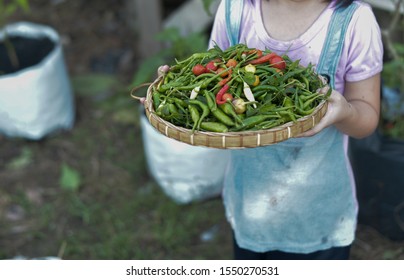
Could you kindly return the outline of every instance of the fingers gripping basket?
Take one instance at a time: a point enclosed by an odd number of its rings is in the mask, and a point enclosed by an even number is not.
[[[327,100],[321,101],[312,114],[300,118],[294,122],[292,121],[277,127],[269,129],[252,131],[228,132],[224,133],[199,131],[192,132],[192,130],[174,125],[158,116],[153,107],[152,97],[153,89],[161,79],[157,78],[148,88],[146,98],[144,103],[146,115],[151,125],[164,135],[170,138],[192,145],[223,149],[230,149],[251,148],[265,146],[275,144],[297,136],[315,126],[320,121],[327,111]]]

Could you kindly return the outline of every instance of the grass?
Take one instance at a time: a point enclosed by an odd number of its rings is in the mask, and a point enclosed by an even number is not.
[[[138,103],[130,98],[128,92],[115,83],[108,83],[104,88],[82,92],[75,84],[77,117],[74,128],[70,131],[58,133],[40,141],[1,138],[0,184],[0,258],[7,259],[20,255],[30,258],[56,256],[66,259],[232,259],[229,228],[225,220],[222,203],[219,198],[182,205],[169,198],[148,174],[141,136]],[[205,241],[200,237],[206,231],[214,232],[212,240]]]

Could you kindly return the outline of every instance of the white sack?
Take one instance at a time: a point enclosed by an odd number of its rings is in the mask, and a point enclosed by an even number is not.
[[[167,195],[178,203],[185,204],[193,201],[197,201],[217,196],[221,194],[225,169],[229,160],[230,152],[226,150],[202,147],[189,145],[167,137],[158,132],[148,121],[143,112],[141,115],[141,125],[145,154],[149,170],[152,176]]]
[[[65,66],[62,50],[58,34],[51,27],[30,23],[23,22],[7,26],[8,34],[13,35],[29,36],[33,38],[46,36],[56,44],[51,53],[38,64],[15,73],[0,76],[0,134],[4,134],[11,137],[21,137],[36,140],[58,129],[69,129],[73,126],[74,116],[74,108],[72,91],[71,86]]]

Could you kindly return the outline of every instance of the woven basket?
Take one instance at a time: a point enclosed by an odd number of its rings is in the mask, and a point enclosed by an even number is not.
[[[154,111],[152,99],[152,88],[161,80],[158,79],[148,86],[146,98],[144,102],[145,110],[146,115],[151,125],[156,128],[159,132],[168,137],[191,145],[223,149],[235,149],[261,147],[278,143],[294,137],[312,128],[320,121],[327,111],[327,102],[323,101],[319,104],[312,114],[300,118],[295,122],[289,122],[274,128],[264,130],[248,131],[219,133],[215,132],[195,131],[193,132],[189,129],[176,126],[169,122],[159,117]]]

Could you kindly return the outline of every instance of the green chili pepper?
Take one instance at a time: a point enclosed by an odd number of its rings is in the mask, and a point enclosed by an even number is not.
[[[298,98],[299,98],[299,101],[300,99],[302,103],[301,107],[303,108],[305,102],[314,98],[315,100],[318,96],[318,94],[317,93],[313,93],[309,95],[301,94],[300,94]]]
[[[209,84],[219,78],[222,74],[223,73],[219,73],[207,79],[200,85],[201,89],[203,89],[207,87],[208,87]]]
[[[201,122],[200,127],[203,129],[207,131],[214,132],[224,133],[228,131],[229,130],[227,126],[222,123],[216,122]]]
[[[176,104],[170,103],[169,102],[168,106],[170,114],[178,114],[178,110],[176,106],[174,105]]]
[[[211,111],[216,109],[217,107],[217,105],[215,101],[215,97],[213,93],[209,91],[204,91],[204,96],[206,99],[208,107]]]
[[[225,114],[221,109],[217,107],[216,102],[215,104],[213,93],[208,91],[205,91],[206,95],[205,96],[207,100],[208,106],[213,116],[219,121],[228,126],[234,126],[235,124],[230,117]]]
[[[165,103],[167,104],[159,104],[161,105],[157,108],[156,113],[160,116],[166,119],[170,114],[169,104]]]
[[[257,86],[252,89],[254,91],[252,92],[257,92],[262,90],[271,91],[279,91],[279,88],[271,85],[260,85],[258,86]]]
[[[254,88],[253,89],[253,94],[255,98],[257,98],[267,93],[271,92],[272,93],[280,91],[278,90],[280,89],[274,86],[268,85],[261,85]]]
[[[243,83],[241,82],[242,83],[238,83],[237,86],[236,90],[234,94],[234,95],[236,98],[240,98],[243,92]]]
[[[257,115],[249,117],[243,119],[243,124],[240,126],[232,129],[232,131],[238,131],[247,130],[254,127],[255,126],[268,119],[276,117],[277,116],[271,115]]]
[[[219,108],[218,108],[215,110],[211,111],[213,115],[214,116],[222,123],[228,126],[234,126],[235,124],[231,118],[227,115]]]
[[[269,65],[259,64],[258,64],[254,66],[256,66],[256,73],[266,73],[277,74],[279,73],[277,69]]]
[[[269,129],[278,126],[282,124],[282,120],[278,119],[274,119],[276,120],[272,120],[264,121],[259,124],[255,126],[258,130],[265,129]]]
[[[306,89],[309,89],[309,81],[305,76],[301,75],[301,78],[303,81]]]
[[[303,104],[304,106],[303,102],[304,102],[301,98],[301,96],[300,96],[297,98],[298,102],[298,106],[297,104],[296,108],[303,108]]]
[[[194,123],[192,128],[192,132],[194,132],[198,125],[199,124],[200,116],[199,112],[196,107],[190,104],[189,103],[188,107],[191,117],[191,118],[193,122]]]
[[[302,116],[306,116],[312,114],[316,108],[317,107],[314,107],[308,110],[304,110],[298,107],[299,108],[296,108],[297,113],[301,114]]]
[[[235,111],[233,106],[228,102],[225,103],[219,106],[223,111],[223,112],[229,116],[233,117],[234,121],[241,124],[242,122],[241,118],[238,115]]]
[[[198,124],[197,125],[197,129],[201,128],[200,127],[201,122],[210,114],[210,112],[209,108],[206,104],[199,100],[193,99],[195,100],[189,100],[190,105],[191,104],[198,105],[202,110],[202,114],[199,118]]]
[[[177,81],[173,81],[165,84],[162,84],[158,89],[158,90],[160,93],[164,93],[165,92],[171,88],[175,88],[181,85],[181,83]]]
[[[153,100],[153,104],[155,111],[158,108],[161,102],[160,99],[160,93],[158,91],[154,91],[152,95]]]
[[[204,73],[198,76],[193,80],[196,80],[194,81],[203,79],[207,78],[211,78],[217,75],[214,73]]]
[[[282,77],[282,81],[288,81],[288,79],[292,77],[305,71],[307,69],[303,68],[299,68],[299,69],[292,71],[290,71],[286,73],[282,76],[280,77]]]
[[[276,104],[268,103],[266,104],[264,104],[258,108],[258,112],[262,114],[269,113],[269,112],[273,112],[275,110],[276,106]]]
[[[291,121],[295,122],[296,121],[296,117],[293,112],[292,112],[289,110],[283,110],[285,111],[281,111],[277,113],[284,118],[285,122]]]
[[[314,107],[312,106],[311,106],[314,101],[319,98],[319,96],[317,93],[316,95],[312,97],[305,101],[304,101],[302,109],[304,110],[307,109]]]
[[[177,67],[178,65],[180,69],[181,67],[181,66],[190,62],[194,61],[198,59],[203,59],[203,58],[211,56],[212,54],[208,52],[205,52],[201,53],[195,53],[193,54],[189,57],[188,58],[181,61],[176,61]]]
[[[178,108],[179,106],[180,110],[185,111],[185,107],[187,106],[187,103],[183,100],[179,98],[174,97],[173,99],[172,97],[172,99],[177,106]]]

